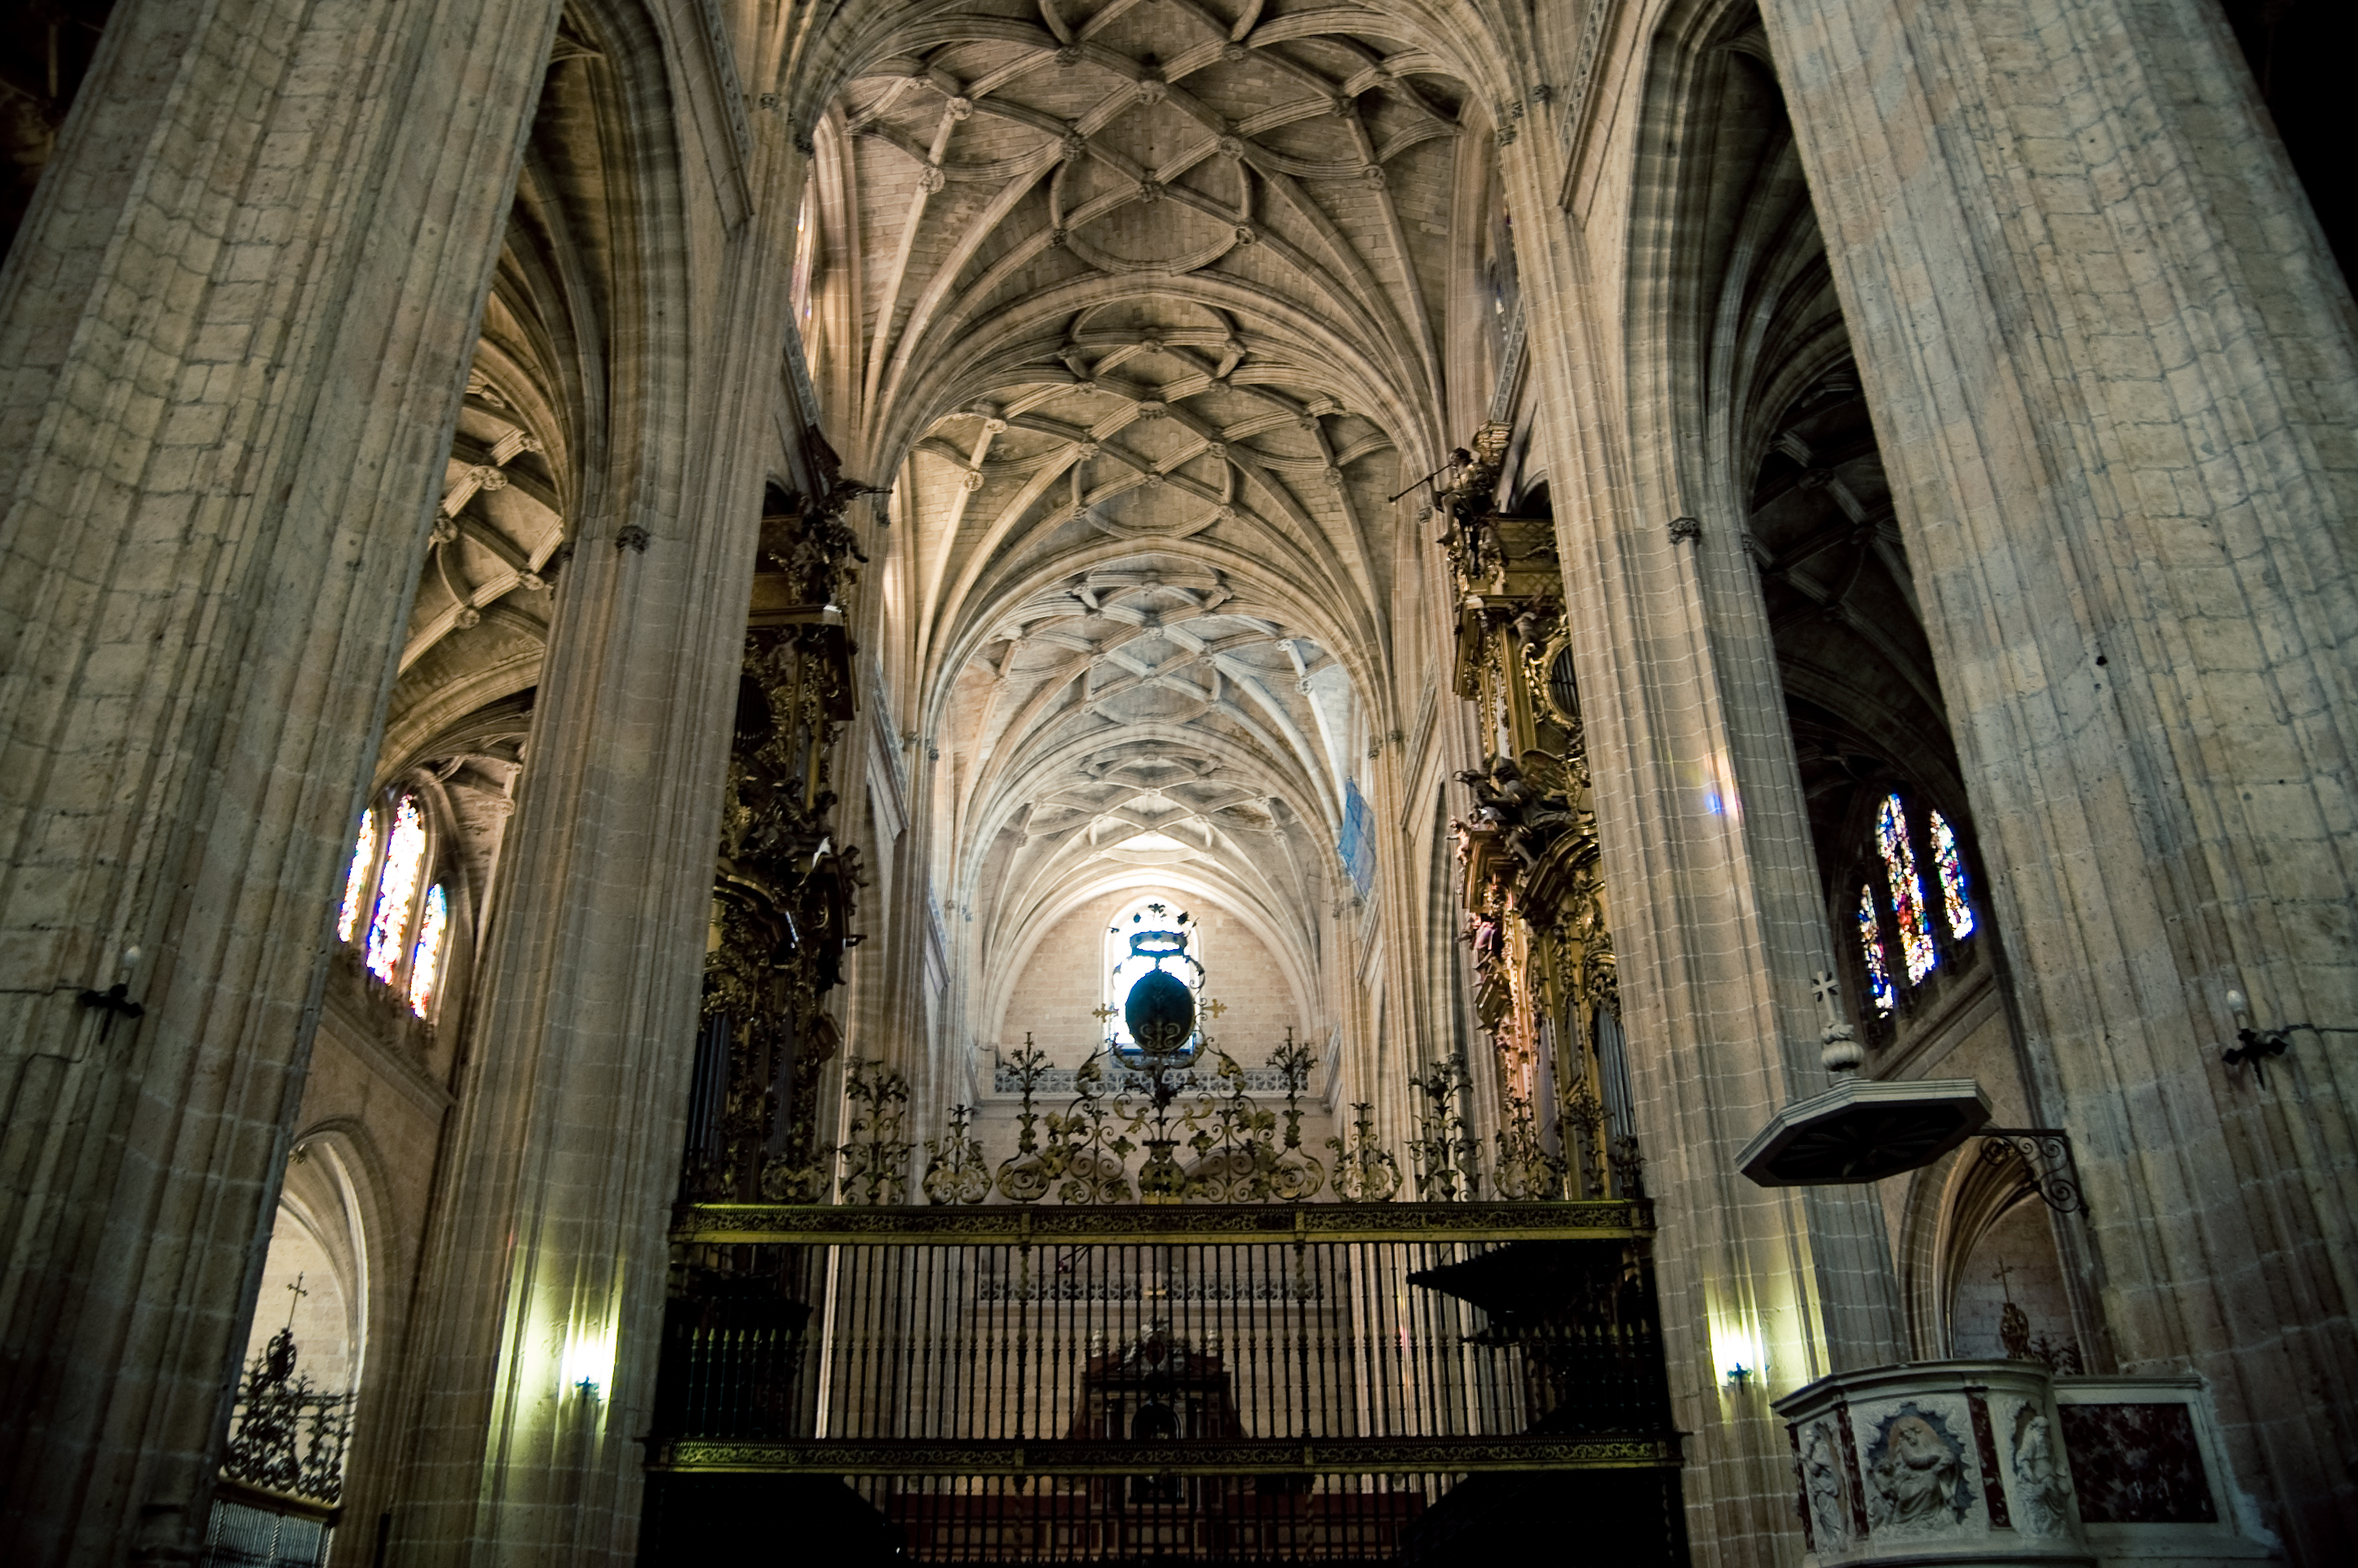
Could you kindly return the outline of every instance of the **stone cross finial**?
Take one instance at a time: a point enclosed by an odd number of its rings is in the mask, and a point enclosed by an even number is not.
[[[1833,1024],[1842,1022],[1835,1010],[1834,1000],[1839,993],[1839,987],[1834,976],[1830,971],[1821,970],[1813,974],[1812,993],[1820,1001],[1828,1024]]]
[[[1836,1009],[1835,999],[1839,992],[1838,983],[1831,971],[1820,970],[1813,975],[1812,992],[1819,1000],[1826,1021],[1822,1034],[1822,1061],[1830,1073],[1855,1072],[1863,1061],[1863,1053],[1851,1025],[1842,1019]]]

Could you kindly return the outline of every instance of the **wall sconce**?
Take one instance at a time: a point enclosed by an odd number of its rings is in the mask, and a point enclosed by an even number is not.
[[[568,1386],[587,1402],[594,1402],[600,1398],[603,1384],[611,1379],[614,1357],[614,1346],[611,1332],[598,1329],[577,1330],[568,1339],[559,1370],[560,1386]]]
[[[1766,1356],[1757,1332],[1740,1319],[1732,1317],[1713,1323],[1711,1335],[1714,1364],[1719,1368],[1723,1387],[1740,1394],[1750,1388],[1759,1379]]]
[[[2239,989],[2230,989],[2224,998],[2237,1027],[2237,1045],[2222,1051],[2222,1061],[2230,1067],[2247,1063],[2253,1067],[2255,1082],[2265,1087],[2265,1058],[2285,1054],[2288,1051],[2290,1033],[2305,1031],[2322,1036],[2329,1033],[2358,1033],[2358,1028],[2322,1026],[2306,1022],[2288,1023],[2269,1029],[2253,1028],[2247,999]]]

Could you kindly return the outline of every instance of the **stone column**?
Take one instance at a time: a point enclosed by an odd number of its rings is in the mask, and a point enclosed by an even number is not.
[[[2300,1562],[2342,1563],[2358,1554],[2358,1485],[2348,1471],[2348,1390],[2358,1383],[2358,1183],[2353,1183],[2358,1059],[2346,1038],[2298,1034],[2261,1084],[2219,1060],[2234,1030],[2225,992],[2247,992],[2259,1022],[2358,1023],[2358,921],[2353,915],[2358,718],[2352,518],[2358,514],[2358,375],[2351,301],[2219,13],[2203,0],[1768,0],[1763,7],[1918,574],[2042,1098],[2074,1138],[2113,1348],[2123,1371],[2197,1370],[2212,1381],[2237,1466]]]
[[[414,1446],[397,1496],[394,1550],[402,1563],[621,1564],[633,1561],[644,1480],[638,1439],[649,1430],[717,842],[766,465],[772,460],[795,202],[763,181],[791,159],[780,122],[762,116],[752,185],[763,200],[741,227],[726,229],[686,121],[638,88],[665,69],[650,41],[645,59],[623,63],[625,121],[605,129],[632,153],[612,164],[606,190],[624,242],[612,259],[608,397],[590,415],[610,433],[591,471],[560,597],[516,812],[502,862],[499,921],[481,955],[481,992],[421,1288]]]
[[[1661,1314],[1677,1424],[1691,1434],[1683,1485],[1696,1563],[1800,1562],[1788,1439],[1768,1401],[1830,1372],[1884,1364],[1903,1355],[1898,1295],[1879,1208],[1866,1188],[1759,1189],[1737,1173],[1735,1156],[1779,1105],[1827,1088],[1810,977],[1833,966],[1802,796],[1768,628],[1728,476],[1710,470],[1691,416],[1669,391],[1675,341],[1631,296],[1660,308],[1671,291],[1670,252],[1625,256],[1617,231],[1581,232],[1557,204],[1562,168],[1547,126],[1540,124],[1501,150],[1516,230],[1534,388],[1563,566],[1648,1191],[1656,1198]]]
[[[0,1560],[96,1564],[185,1552],[203,1517],[316,1011],[334,901],[476,329],[557,7],[554,0],[230,0],[206,6],[122,0],[0,283],[0,827],[9,849],[0,891]],[[80,1003],[83,991],[120,983],[142,1017]]]

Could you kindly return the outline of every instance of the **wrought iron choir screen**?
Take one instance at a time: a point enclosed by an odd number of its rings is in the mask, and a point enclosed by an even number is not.
[[[1614,1562],[1681,1562],[1676,1464],[1647,1267],[1643,1200],[1591,1202],[931,1207],[693,1205],[678,1230],[685,1274],[667,1325],[647,1523],[650,1560],[679,1560],[759,1516],[835,1520],[837,1555],[941,1563],[1215,1562],[1422,1563],[1559,1540],[1575,1516],[1585,1537],[1622,1537]]]

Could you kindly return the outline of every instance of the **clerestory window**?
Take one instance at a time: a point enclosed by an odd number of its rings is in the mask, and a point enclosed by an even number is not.
[[[1906,803],[1897,792],[1887,795],[1876,811],[1873,860],[1880,871],[1859,883],[1855,917],[1869,1002],[1877,1016],[1889,1017],[1896,1011],[1904,991],[1924,984],[1941,965],[1944,952],[1954,953],[1979,927],[1963,853],[1954,827],[1938,809],[1923,814],[1924,837],[1917,838]],[[1930,898],[1922,868],[1929,864],[1938,901]]]
[[[433,848],[424,805],[415,794],[406,793],[364,813],[355,838],[337,923],[338,940],[360,946],[363,966],[374,980],[403,994],[414,1015],[430,1017],[447,961],[449,935],[449,901],[445,883],[432,879]]]

